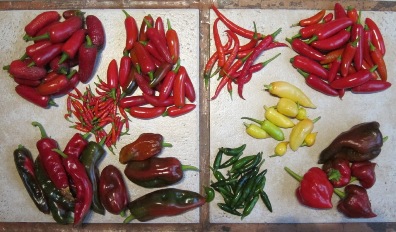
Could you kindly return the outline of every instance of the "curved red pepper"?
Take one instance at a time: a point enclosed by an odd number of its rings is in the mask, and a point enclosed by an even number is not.
[[[389,82],[380,80],[370,80],[358,86],[352,88],[351,91],[351,92],[356,93],[373,93],[383,91],[387,89],[393,85]]]
[[[80,80],[82,83],[86,83],[91,79],[94,69],[98,52],[97,46],[93,45],[92,41],[88,35],[86,37],[86,43],[80,46],[79,51],[78,61],[79,63],[79,76]]]
[[[37,52],[44,48],[48,47],[53,44],[51,42],[47,40],[42,40],[44,41],[39,41],[36,43],[30,45],[26,47],[25,52],[26,50],[26,55],[30,57],[34,56]]]
[[[124,23],[126,34],[126,42],[125,49],[126,51],[130,51],[133,47],[135,43],[138,39],[138,33],[139,35],[137,24],[135,19],[124,10],[121,10],[125,13],[126,17],[124,21]]]
[[[19,96],[32,103],[43,108],[46,108],[50,106],[56,106],[56,104],[49,96],[45,96],[41,95],[37,92],[35,88],[29,86],[18,84],[15,88],[15,90]]]
[[[322,40],[330,37],[336,34],[340,31],[344,29],[345,29],[353,24],[353,21],[349,18],[341,18],[333,20],[327,23],[321,24],[321,26],[314,32],[313,37],[311,40]]]
[[[384,55],[385,55],[386,49],[383,37],[381,32],[376,23],[370,18],[366,18],[365,21],[365,23],[370,30],[372,34],[372,38],[371,36],[372,41],[371,41],[378,50],[380,50],[381,54]]]
[[[363,59],[371,66],[375,65],[371,58],[370,51],[370,46],[372,39],[371,40],[372,34],[372,33],[370,29],[369,29],[366,24],[364,27],[364,35],[363,52]]]
[[[160,100],[164,100],[168,98],[171,94],[173,89],[173,85],[176,75],[179,71],[180,65],[179,61],[176,66],[173,70],[169,71],[163,80],[162,84],[159,91],[159,98]]]
[[[345,186],[350,183],[351,177],[351,169],[349,161],[341,158],[336,158],[334,159],[329,160],[323,165],[322,169],[327,175],[330,181],[333,185],[336,188],[340,188]]]
[[[36,89],[38,93],[44,96],[47,96],[57,94],[62,91],[67,87],[69,86],[69,81],[72,76],[76,73],[75,69],[74,72],[71,73],[67,76],[64,74],[57,75],[56,77],[46,82],[39,85]]]
[[[213,36],[216,48],[216,52],[218,56],[217,65],[219,67],[223,67],[223,66],[225,62],[225,53],[224,48],[222,45],[221,40],[218,29],[218,23],[220,20],[220,18],[216,18],[213,25]]]
[[[30,36],[35,36],[39,30],[52,23],[53,22],[60,20],[60,14],[56,11],[46,11],[42,13],[41,13],[35,17],[32,21],[27,24],[24,29],[27,35]]]
[[[159,53],[162,58],[167,62],[171,64],[173,63],[173,61],[166,43],[163,43],[163,42],[160,37],[160,35],[157,29],[153,27],[149,27],[146,32],[147,38],[148,36],[149,41],[153,43],[153,45]]]
[[[186,72],[185,85],[185,96],[191,103],[194,102],[195,102],[196,98],[195,88],[194,87],[190,77],[188,74],[187,70]]]
[[[350,32],[349,32],[346,30],[341,30],[336,34],[326,39],[314,41],[315,42],[310,43],[311,46],[317,49],[325,51],[330,51],[338,49],[342,47],[349,41],[350,37]]]
[[[328,73],[328,83],[329,83],[333,82],[336,78],[338,72],[341,64],[341,56],[338,57],[338,58],[331,63],[331,66]]]
[[[364,38],[364,30],[363,25],[359,23],[356,23],[352,26],[351,31],[351,41],[353,41],[357,40],[355,55],[353,59],[353,66],[354,66],[356,70],[360,70],[362,67],[364,54],[363,56],[363,44],[365,43]]]
[[[127,188],[125,183],[121,172],[116,167],[112,165],[107,165],[102,171],[99,178],[99,188],[98,186],[99,193],[99,197],[102,204],[107,211],[113,214],[118,215],[126,209],[128,201],[128,197]]]
[[[186,77],[187,75],[186,70],[184,66],[180,66],[179,70],[175,77],[175,79],[173,85],[173,95],[175,106],[179,107],[180,108],[184,106],[185,104],[185,94],[186,90],[185,83]]]
[[[135,107],[130,107],[128,113],[129,111],[130,115],[136,118],[143,119],[150,119],[155,118],[160,116],[166,111],[166,107],[147,107],[133,106]]]
[[[148,27],[147,23],[150,23],[148,24],[153,25],[154,23],[154,21],[151,15],[146,15],[143,19],[139,30],[138,41],[143,42],[148,40],[146,33],[147,27]]]
[[[75,31],[67,41],[63,44],[62,49],[63,54],[59,62],[59,63],[63,63],[66,59],[73,59],[77,53],[80,47],[84,42],[85,40],[86,30],[84,29],[78,29],[80,30]]]
[[[324,10],[322,10],[307,18],[301,20],[297,23],[292,25],[293,26],[299,26],[304,27],[319,23],[322,19],[324,16],[326,12],[326,10],[322,9]]]
[[[333,18],[334,14],[330,12],[331,13],[329,13],[325,16],[323,18],[323,22],[325,23],[330,21],[334,19]]]
[[[44,48],[40,50],[31,57],[33,62],[30,64],[28,65],[30,66],[35,65],[41,67],[43,67],[48,64],[52,60],[56,57],[62,53],[62,48],[63,44],[62,43],[58,43]]]
[[[296,68],[308,73],[313,74],[323,79],[328,79],[328,71],[322,67],[319,63],[313,60],[301,55],[296,55],[295,57],[291,59],[292,65]]]
[[[181,108],[174,106],[168,107],[166,111],[163,115],[164,116],[177,117],[188,113],[192,111],[196,108],[196,105],[194,104],[186,104]]]
[[[340,72],[343,77],[347,76],[349,73],[349,69],[353,60],[354,59],[357,48],[357,43],[359,42],[359,38],[358,38],[352,42],[348,43],[345,47],[341,58]]]
[[[171,26],[170,21],[171,20],[167,19],[167,23],[168,27],[165,35],[166,39],[166,43],[168,47],[169,51],[171,57],[173,62],[171,63],[175,64],[178,62],[180,55],[180,47],[179,38],[177,32]]]
[[[235,33],[234,34],[231,30],[227,30],[226,33],[229,34],[232,39],[234,46],[230,52],[230,53],[223,66],[219,74],[220,77],[224,76],[227,72],[228,74],[228,70],[234,62],[236,57],[239,50],[240,43],[238,38]]]
[[[150,104],[155,107],[166,107],[174,105],[174,98],[171,96],[164,100],[159,99],[159,97],[151,95],[150,95],[143,93],[142,95],[146,102]]]
[[[65,147],[63,151],[66,155],[74,158],[79,159],[79,158],[82,153],[82,152],[84,149],[88,144],[87,138],[89,135],[88,133],[84,135],[83,135],[80,133],[75,133],[72,137],[68,142]]]
[[[138,86],[142,92],[147,94],[150,95],[154,95],[154,90],[150,87],[149,82],[149,81],[137,72],[134,72],[134,74],[135,80]]]
[[[297,70],[304,76],[306,84],[315,90],[330,96],[339,96],[338,91],[330,86],[328,83],[321,78],[312,74],[302,72],[301,70]]]
[[[377,67],[377,69],[376,69],[382,81],[387,81],[387,69],[385,61],[383,56],[380,50],[370,43],[370,55],[373,62]]]
[[[323,24],[314,24],[306,27],[302,27],[299,31],[299,33],[293,36],[292,39],[301,37],[303,39],[307,39],[311,38],[314,34],[322,25]]]
[[[320,61],[324,59],[325,58],[324,54],[323,54],[315,49],[314,47],[307,44],[300,39],[296,38],[292,40],[288,39],[287,39],[289,43],[290,43],[293,50],[299,54],[307,57],[314,60]]]
[[[94,15],[88,15],[85,20],[87,35],[91,38],[92,42],[98,49],[102,49],[105,43],[105,33],[103,25],[100,19]]]
[[[3,70],[8,70],[9,73],[12,77],[21,79],[32,80],[39,80],[45,77],[47,73],[46,69],[44,67],[30,66],[29,65],[31,62],[31,60],[23,60],[23,61],[18,59],[11,62],[12,63],[8,66],[3,67]]]
[[[331,86],[336,89],[346,89],[355,87],[360,85],[372,79],[372,74],[370,70],[361,69],[361,70],[355,73],[339,79],[334,80],[330,85]]]
[[[144,74],[148,74],[151,78],[149,79],[153,79],[152,78],[153,73],[156,68],[151,56],[145,48],[140,42],[136,43],[135,42],[134,49],[135,53],[136,51],[136,55],[139,65],[140,69]]]
[[[122,98],[119,102],[119,107],[124,108],[129,108],[135,106],[141,106],[147,104],[147,102],[143,96],[130,96]]]

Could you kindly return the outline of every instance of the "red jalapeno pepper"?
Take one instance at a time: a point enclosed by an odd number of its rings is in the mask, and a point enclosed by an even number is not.
[[[70,79],[77,71],[75,70],[72,72],[67,76],[64,74],[57,75],[56,77],[46,82],[39,85],[36,89],[38,93],[44,96],[52,95],[57,94],[62,91],[67,87],[68,87]]]
[[[30,59],[24,60],[23,61],[18,59],[11,62],[12,63],[8,66],[4,66],[2,70],[7,70],[12,77],[21,79],[32,80],[39,80],[45,77],[47,72],[45,68],[44,67],[30,66],[28,65],[32,62],[31,61]]]
[[[62,48],[63,44],[62,43],[58,43],[47,47],[40,50],[35,54],[30,58],[32,58],[32,62],[28,65],[31,66],[35,65],[39,67],[43,67],[48,64],[52,60],[56,57],[62,53]]]
[[[143,96],[128,96],[123,98],[119,101],[119,105],[120,107],[125,109],[128,108],[135,106],[141,106],[147,104],[147,102]]]
[[[362,69],[355,73],[339,79],[334,80],[330,85],[331,86],[336,89],[346,89],[355,87],[360,85],[372,79],[372,72],[376,67],[375,68],[374,66],[372,70],[368,70]]]
[[[26,47],[25,52],[27,56],[31,57],[40,50],[44,48],[48,47],[53,44],[51,42],[47,40],[44,40],[30,45]]]
[[[174,98],[171,96],[164,100],[160,100],[159,97],[151,95],[150,95],[143,93],[142,95],[146,102],[151,105],[155,107],[166,107],[174,105]]]
[[[118,215],[123,212],[126,208],[128,203],[128,197],[127,188],[125,183],[121,172],[116,167],[112,165],[107,165],[102,171],[99,178],[99,197],[102,204],[107,211],[113,214]]]
[[[126,17],[124,21],[124,23],[126,34],[126,38],[125,49],[126,51],[130,51],[133,47],[136,42],[137,42],[138,38],[138,33],[139,35],[137,24],[135,19],[124,10],[122,10],[124,13]]]
[[[165,112],[166,108],[167,107],[148,107],[132,106],[134,107],[130,107],[128,111],[130,115],[136,118],[143,119],[150,119],[155,118],[160,116]]]
[[[87,147],[88,143],[87,139],[89,135],[89,133],[83,135],[80,133],[75,133],[68,142],[65,147],[63,151],[67,156],[69,156],[79,159],[84,149]]]
[[[292,25],[292,27],[295,26],[299,26],[304,27],[319,23],[322,19],[324,16],[326,12],[326,10],[322,9],[324,10],[322,10],[307,18],[303,19],[302,19],[297,23]]]
[[[57,11],[45,11],[36,16],[33,20],[26,25],[24,29],[27,35],[30,36],[35,36],[39,30],[52,23],[53,22],[59,21],[61,16],[60,15]]]
[[[366,18],[365,21],[365,23],[370,30],[372,34],[371,41],[374,45],[381,53],[383,55],[385,55],[386,49],[383,37],[381,32],[376,23],[370,18]]]
[[[341,30],[336,34],[326,39],[314,41],[315,42],[310,43],[311,46],[319,50],[326,51],[332,51],[340,48],[344,46],[350,39],[350,32],[346,30]]]
[[[359,41],[359,38],[358,38],[352,42],[348,43],[345,47],[341,58],[340,72],[343,77],[347,76],[349,71],[350,66],[353,61],[357,49],[357,45]]]
[[[335,19],[344,18],[348,17],[346,11],[343,6],[339,3],[337,3],[334,5],[334,9]]]
[[[166,43],[169,50],[169,52],[173,62],[171,63],[175,64],[178,62],[180,55],[180,47],[179,38],[177,32],[171,26],[170,20],[168,18],[167,21],[167,25],[168,27],[165,35],[166,39]]]
[[[78,58],[79,66],[79,76],[80,80],[82,83],[86,83],[91,79],[94,69],[98,52],[97,46],[93,44],[92,41],[88,35],[86,37],[86,43],[80,46],[78,54],[79,54]]]
[[[323,79],[326,79],[327,81],[328,75],[328,71],[322,67],[319,63],[313,60],[301,55],[297,55],[293,58],[291,58],[291,62],[294,67],[300,69],[305,72],[316,75]]]
[[[163,43],[165,42],[161,40],[161,37],[157,29],[155,28],[151,25],[147,23],[148,27],[146,32],[147,38],[148,36],[149,41],[153,43],[153,45],[159,53],[162,58],[167,62],[171,64],[173,63],[173,61],[166,43]]]
[[[179,71],[180,65],[180,60],[179,60],[173,70],[169,71],[165,77],[160,88],[159,93],[159,98],[160,100],[164,100],[168,98],[171,94],[173,89],[173,85],[176,75]]]
[[[372,93],[379,92],[383,91],[387,89],[393,85],[389,82],[380,80],[370,80],[358,86],[352,88],[351,91],[354,93]]]
[[[180,108],[184,106],[185,104],[185,91],[186,89],[185,84],[185,80],[187,75],[186,70],[184,67],[185,66],[180,66],[179,70],[175,77],[175,79],[173,85],[173,94],[175,105],[176,106]]]
[[[92,42],[98,49],[102,49],[105,43],[105,33],[104,28],[100,19],[94,15],[88,15],[85,20],[87,35],[91,38]]]
[[[382,81],[387,81],[387,69],[385,61],[383,56],[380,50],[370,43],[370,55],[373,62],[377,67],[377,69],[376,69]]]
[[[135,43],[134,48],[135,53],[136,51],[136,57],[137,57],[140,69],[143,73],[149,75],[151,81],[152,78],[153,80],[153,73],[156,68],[154,63],[150,55],[142,44],[139,42],[140,43]]]
[[[196,105],[194,104],[186,104],[181,108],[174,106],[168,107],[166,111],[164,112],[163,116],[177,117],[188,113],[192,111],[196,108]]]
[[[319,61],[324,60],[325,56],[320,52],[313,47],[307,44],[300,39],[296,38],[294,39],[286,39],[291,45],[292,49],[299,54],[307,57],[311,59]]]
[[[38,93],[35,88],[29,86],[18,84],[15,88],[15,90],[19,96],[32,103],[43,108],[46,108],[52,106],[57,106],[57,104],[48,96],[44,96]]]
[[[59,59],[59,64],[63,63],[65,60],[69,59],[73,59],[77,53],[80,47],[84,42],[85,40],[86,30],[84,29],[80,29],[76,31],[75,31],[67,41],[63,44],[62,49],[62,56],[60,60]]]

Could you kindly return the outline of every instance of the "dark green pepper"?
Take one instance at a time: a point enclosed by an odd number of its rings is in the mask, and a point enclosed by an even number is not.
[[[93,195],[91,207],[93,211],[103,215],[105,214],[105,209],[100,201],[98,189],[99,177],[98,164],[106,153],[105,149],[103,148],[103,144],[105,140],[104,138],[99,144],[93,141],[90,141],[83,151],[80,158],[81,163],[83,164],[90,179],[92,185]]]
[[[246,149],[246,144],[244,144],[238,147],[232,148],[225,148],[223,147],[219,149],[226,155],[231,156],[235,156],[239,154],[244,151],[245,147]]]
[[[157,218],[165,216],[173,216],[178,215],[201,206],[206,203],[206,199],[198,193],[186,190],[177,189],[173,188],[167,188],[154,191],[143,196],[127,204],[131,215],[124,220],[124,223],[127,223],[134,219],[136,219],[142,222],[148,221]]]
[[[73,223],[74,220],[72,216],[72,212],[71,211],[67,211],[65,210],[55,202],[51,200],[49,200],[48,203],[50,208],[51,214],[53,218],[58,224],[62,224],[64,225]]]
[[[21,145],[19,145],[17,149],[13,151],[14,160],[18,173],[21,178],[24,185],[29,195],[37,207],[40,211],[46,214],[50,213],[49,207],[44,193],[40,186],[39,182],[37,181],[34,169],[34,162],[31,153],[28,149]]]

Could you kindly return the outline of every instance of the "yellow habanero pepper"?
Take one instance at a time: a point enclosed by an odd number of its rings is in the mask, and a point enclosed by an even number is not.
[[[268,107],[264,106],[265,112],[265,118],[277,126],[283,128],[290,128],[294,126],[295,125],[293,121],[291,119],[284,115],[280,113],[273,107]]]
[[[294,151],[297,151],[298,149],[303,143],[307,135],[311,133],[314,127],[314,123],[320,119],[320,117],[316,118],[317,119],[312,120],[308,118],[302,120],[296,124],[293,128],[290,134],[289,140],[289,144],[290,148]]]
[[[244,123],[244,124],[246,128],[246,133],[252,137],[258,139],[262,139],[269,138],[270,136],[266,131],[262,129],[259,125],[251,123],[251,124]]]
[[[298,106],[293,100],[286,98],[280,98],[276,106],[277,111],[282,114],[286,116],[291,117],[293,118],[297,116],[298,112],[299,111]]]
[[[309,98],[302,90],[295,86],[287,82],[283,81],[276,81],[271,83],[269,84],[271,85],[265,85],[266,88],[269,92],[270,93],[279,97],[283,97],[288,98],[294,101],[300,105],[305,107],[312,108],[316,108],[316,107]]]

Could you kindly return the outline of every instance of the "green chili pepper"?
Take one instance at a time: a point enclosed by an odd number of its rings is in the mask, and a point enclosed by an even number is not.
[[[213,175],[217,181],[221,181],[226,179],[225,178],[223,174],[219,171],[214,169],[215,168],[210,167],[210,168],[212,171]]]
[[[239,169],[243,167],[248,163],[256,158],[256,155],[249,155],[251,156],[247,156],[240,159],[232,165],[231,172],[234,172]]]
[[[272,206],[268,197],[268,196],[264,190],[263,189],[260,193],[260,196],[265,205],[270,212],[274,212],[272,210]]]
[[[221,187],[217,187],[219,188],[217,189],[219,193],[220,193],[228,198],[234,197],[233,196],[233,195],[227,188],[220,186]]]
[[[266,178],[265,175],[267,171],[266,168],[265,170],[258,174],[257,177],[257,178],[251,192],[250,193],[247,197],[247,199],[251,199],[254,196],[259,194],[260,192],[264,187],[266,182]]]
[[[236,179],[224,179],[226,180],[215,182],[217,183],[213,183],[212,182],[211,187],[215,188],[216,187],[228,185],[230,184],[239,181]]]
[[[223,203],[218,203],[217,206],[218,204],[219,208],[228,213],[238,216],[242,216],[242,214],[236,210]]]
[[[242,204],[243,206],[245,203],[245,201],[249,198],[247,198],[250,194],[252,191],[254,186],[257,179],[257,174],[253,176],[248,180],[248,181],[244,187],[242,191],[242,195],[240,199],[239,200],[236,205],[238,206]]]
[[[210,202],[213,201],[214,197],[215,197],[215,193],[213,188],[207,187],[203,188],[205,189],[206,197],[206,202]]]
[[[284,134],[282,130],[277,126],[268,120],[261,121],[259,120],[248,117],[243,117],[240,119],[245,119],[253,121],[259,124],[260,124],[261,128],[267,132],[270,136],[276,140],[281,141],[285,140],[284,139]]]
[[[59,224],[60,224],[64,225],[73,223],[74,220],[72,216],[72,211],[66,211],[59,206],[58,205],[57,203],[51,200],[49,200],[48,203],[53,219]]]
[[[254,174],[253,172],[249,172],[241,177],[238,182],[235,188],[234,193],[234,197],[231,202],[230,206],[232,207],[230,208],[235,208],[235,207],[242,196],[243,191],[242,191],[244,187],[248,181],[252,176]]]
[[[223,152],[220,148],[215,158],[213,165],[213,169],[217,170],[218,169],[220,165],[222,160]]]
[[[246,205],[243,211],[241,218],[241,220],[250,214],[257,202],[259,198],[259,195],[256,195],[250,203]]]
[[[104,215],[105,210],[99,199],[98,184],[99,179],[98,178],[98,164],[106,153],[103,147],[103,144],[105,140],[104,138],[99,144],[91,140],[83,151],[80,158],[81,163],[83,164],[90,179],[92,184],[93,192],[92,204],[91,205],[92,210],[100,214]]]
[[[251,124],[244,123],[244,124],[246,128],[245,130],[247,134],[254,138],[259,139],[265,139],[270,137],[268,133],[259,126],[256,124],[251,123]]]
[[[257,166],[261,166],[264,161],[264,159],[262,163],[262,152],[261,152],[257,154],[253,160],[244,166],[236,170],[231,170],[231,172],[233,172],[244,173],[253,169],[257,167]]]
[[[232,157],[219,166],[219,169],[222,169],[228,167],[232,165],[239,160],[239,159],[242,155],[243,153],[241,152],[237,155]]]
[[[242,152],[243,152],[246,147],[246,144],[244,144],[240,146],[235,148],[220,148],[223,152],[225,155],[230,156],[234,156],[238,155]]]

